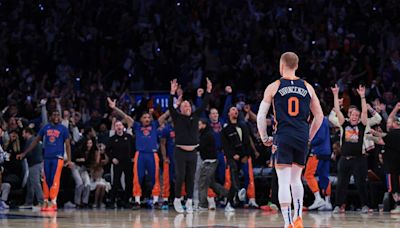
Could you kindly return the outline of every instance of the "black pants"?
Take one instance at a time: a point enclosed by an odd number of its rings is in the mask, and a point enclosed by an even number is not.
[[[279,204],[278,193],[279,187],[278,183],[278,179],[275,167],[274,167],[272,171],[271,192],[270,190],[270,201],[274,204],[278,206],[281,204]]]
[[[128,201],[131,195],[132,197],[133,179],[133,165],[130,161],[129,163],[120,163],[117,165],[113,165],[113,180],[111,192],[111,202],[114,203],[116,198],[125,202],[129,202]],[[125,190],[122,189],[121,180],[122,173],[124,173],[125,177]]]
[[[176,177],[175,190],[175,198],[181,198],[181,192],[183,183],[185,182],[186,186],[187,198],[193,199],[194,183],[196,169],[197,161],[197,151],[185,151],[179,148],[175,147],[174,155],[175,163],[175,173]]]
[[[346,202],[347,190],[351,175],[353,175],[355,180],[356,187],[357,187],[361,202],[361,206],[365,206],[368,205],[368,197],[366,181],[367,176],[368,172],[368,165],[366,157],[356,157],[348,159],[342,156],[338,163],[338,180],[336,188],[336,205],[340,206]]]
[[[237,194],[240,188],[240,182],[239,178],[240,170],[239,170],[241,162],[233,159],[228,159],[227,162],[229,166],[231,179],[231,186],[228,197],[228,202],[232,204],[234,203],[233,199]]]

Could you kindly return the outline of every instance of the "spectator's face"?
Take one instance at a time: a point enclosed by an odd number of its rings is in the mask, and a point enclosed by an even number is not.
[[[69,111],[68,110],[64,110],[63,113],[63,118],[65,119],[69,119],[70,115]]]
[[[219,117],[219,115],[218,111],[214,108],[210,110],[209,118],[211,121],[212,122],[217,122]]]
[[[351,113],[355,110],[357,109],[353,108],[349,108],[348,111],[347,116],[348,114],[349,119],[351,117]]]
[[[10,135],[10,141],[16,141],[18,137],[18,134],[16,132],[12,132]]]
[[[17,121],[15,117],[11,117],[8,122],[9,129],[14,129],[18,127],[17,125]]]
[[[81,119],[81,115],[79,113],[75,113],[74,115],[75,123],[79,123]]]
[[[236,107],[231,107],[228,114],[230,119],[234,119],[234,120],[238,119],[238,113],[239,115],[238,110]]]
[[[352,112],[351,110],[350,117],[350,123],[353,125],[357,125],[360,119],[360,111],[359,111],[355,109]]]
[[[87,150],[91,150],[93,146],[93,141],[90,139],[89,139],[86,144],[87,148]]]
[[[190,116],[192,112],[192,110],[191,106],[189,102],[185,100],[185,101],[182,102],[180,106],[180,110],[183,115]]]
[[[206,128],[206,124],[205,124],[201,121],[199,121],[198,127],[199,125],[199,130],[201,130]]]
[[[60,113],[58,112],[53,112],[50,117],[51,122],[55,124],[58,124],[60,121]]]
[[[99,128],[99,131],[102,132],[107,131],[107,126],[105,124],[101,124]]]
[[[144,113],[146,114],[143,114],[140,120],[142,125],[145,126],[146,126],[150,125],[151,121],[151,117],[149,113]]]
[[[115,124],[115,130],[117,133],[118,134],[122,134],[124,129],[124,127],[121,121],[117,121]]]

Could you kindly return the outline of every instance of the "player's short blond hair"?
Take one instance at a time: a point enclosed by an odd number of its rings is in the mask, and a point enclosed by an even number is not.
[[[297,55],[293,52],[285,52],[285,53],[281,55],[280,61],[284,64],[290,69],[296,69],[298,67],[299,59]]]

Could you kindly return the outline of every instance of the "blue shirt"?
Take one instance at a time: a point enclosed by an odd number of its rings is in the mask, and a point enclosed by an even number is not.
[[[134,130],[136,138],[136,148],[138,152],[152,153],[157,152],[158,146],[158,132],[159,122],[157,121],[152,121],[150,125],[146,126],[142,126],[142,124],[137,122],[134,123]]]
[[[328,156],[329,159],[331,154],[330,135],[329,124],[327,118],[325,117],[319,129],[311,142],[311,153],[322,156]]]
[[[162,131],[161,137],[166,139],[166,147],[167,155],[169,158],[173,158],[172,154],[173,154],[174,149],[175,145],[175,131],[171,124],[166,124],[163,130]]]
[[[64,149],[64,144],[65,140],[69,139],[69,135],[68,130],[66,127],[61,124],[54,125],[52,124],[47,124],[39,131],[38,135],[42,137],[43,141],[44,153],[44,158],[63,158],[65,150]]]

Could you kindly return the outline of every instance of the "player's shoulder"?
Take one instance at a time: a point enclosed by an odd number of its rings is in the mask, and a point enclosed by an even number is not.
[[[312,99],[314,93],[315,93],[314,87],[309,83],[305,80],[304,79],[300,79],[304,82],[304,84],[306,87]]]
[[[278,90],[281,83],[280,79],[277,80],[269,84],[266,89],[265,92],[266,93],[271,95],[274,96],[277,91]]]

